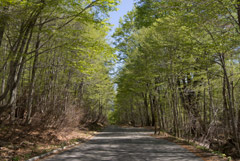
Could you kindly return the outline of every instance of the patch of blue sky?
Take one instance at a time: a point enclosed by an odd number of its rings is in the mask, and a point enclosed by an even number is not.
[[[114,41],[111,37],[111,36],[114,32],[117,27],[119,26],[119,22],[120,18],[127,14],[127,12],[131,11],[133,9],[134,5],[134,0],[122,0],[122,1],[118,7],[117,5],[118,11],[114,11],[109,13],[110,17],[109,22],[110,23],[113,25],[114,25],[109,33],[107,38],[110,40],[110,43]]]
[[[133,9],[134,5],[134,1],[137,1],[135,0],[121,0],[121,2],[119,6],[117,6],[118,10],[116,11],[110,12],[110,16],[109,23],[113,25],[112,29],[111,30],[108,34],[107,38],[110,44],[113,46],[114,39],[111,37],[117,27],[119,27],[119,22],[120,18],[124,18],[122,17],[127,14],[127,13]],[[113,78],[117,75],[119,70],[123,65],[123,63],[119,62],[117,63],[116,63],[114,67],[110,72],[110,76]],[[117,84],[114,85],[115,91],[117,87]],[[117,52],[116,54],[118,54]]]

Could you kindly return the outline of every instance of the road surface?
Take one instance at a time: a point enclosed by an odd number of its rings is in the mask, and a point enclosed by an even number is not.
[[[125,128],[114,126],[110,126],[89,141],[74,148],[61,153],[50,157],[43,161],[204,161],[187,150],[176,144],[163,139],[156,139],[148,135],[153,134],[152,131],[141,128],[133,128],[131,127]]]

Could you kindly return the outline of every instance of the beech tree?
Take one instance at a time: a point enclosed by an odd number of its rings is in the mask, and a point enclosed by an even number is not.
[[[105,0],[98,0],[94,1],[84,0],[75,1],[67,0],[54,1],[48,0],[23,1],[17,0],[5,0],[1,2],[0,11],[0,53],[1,57],[0,66],[1,83],[0,106],[0,111],[1,121],[6,122],[31,124],[33,121],[42,120],[42,124],[46,126],[57,126],[63,122],[72,121],[76,124],[80,122],[73,119],[75,115],[77,119],[84,115],[78,112],[90,111],[92,115],[98,115],[99,119],[97,120],[89,114],[87,120],[94,122],[105,121],[106,115],[106,110],[111,106],[111,102],[109,95],[113,96],[113,86],[112,81],[108,74],[111,68],[110,62],[114,59],[114,51],[107,42],[105,38],[110,27],[106,21],[108,16],[108,12],[114,10],[119,1]],[[46,118],[45,122],[41,119]],[[101,110],[95,110],[101,108]]]
[[[128,42],[125,50],[120,49],[126,56],[124,65],[117,79],[118,87],[115,108],[116,115],[115,122],[124,123],[134,122],[139,125],[150,125],[155,126],[155,133],[162,131],[166,131],[176,136],[190,139],[194,139],[207,144],[214,148],[220,149],[229,154],[239,155],[239,129],[238,84],[239,76],[238,72],[239,32],[238,10],[239,2],[235,1],[220,1],[216,0],[200,1],[196,0],[192,1],[183,0],[179,1],[155,1],[143,0],[136,3],[133,12],[133,26],[128,26],[127,18],[123,23],[116,31],[114,35],[117,42]],[[118,31],[129,31],[130,29],[135,32],[128,33],[128,37]],[[125,102],[132,102],[126,106]],[[124,95],[129,96],[124,99]],[[147,20],[146,17],[152,17]],[[219,143],[215,140],[221,140]]]

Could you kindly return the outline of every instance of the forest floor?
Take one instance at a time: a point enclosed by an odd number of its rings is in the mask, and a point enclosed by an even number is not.
[[[38,127],[34,127],[15,125],[0,125],[0,161],[21,161],[26,160],[35,156],[37,156],[59,148],[65,146],[70,145],[76,142],[81,143],[85,142],[92,138],[95,134],[99,133],[97,132],[103,128],[101,126],[88,128],[73,128],[67,127],[69,128],[55,129],[51,128],[45,129]],[[181,146],[201,158],[205,161],[225,161],[230,160],[225,157],[221,157],[208,150],[195,145],[191,144],[184,140],[179,139],[167,134],[160,135],[151,135],[156,138],[163,139],[173,142]],[[236,159],[231,161],[240,161]]]
[[[223,155],[225,154],[217,154],[217,153],[212,151],[209,149],[203,147],[196,144],[187,142],[186,140],[177,138],[165,133],[161,133],[160,135],[151,135],[156,138],[168,140],[168,141],[173,142],[181,146],[189,151],[193,153],[197,156],[201,158],[205,161],[240,161],[240,159],[231,159],[224,156]]]
[[[76,142],[80,143],[85,142],[91,138],[96,134],[98,129],[90,130],[87,128],[66,128],[58,129],[48,128],[46,129],[26,126],[14,125],[0,125],[0,161],[22,161],[48,152],[62,147],[70,145]]]

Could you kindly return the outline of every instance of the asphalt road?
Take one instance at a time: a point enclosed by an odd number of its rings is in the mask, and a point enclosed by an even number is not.
[[[82,144],[79,146],[61,153],[57,155],[50,157],[43,161],[204,161],[187,150],[176,144],[163,139],[156,139],[148,135],[152,134],[152,132],[148,130],[140,128],[125,128],[114,126],[110,126],[86,143]]]

